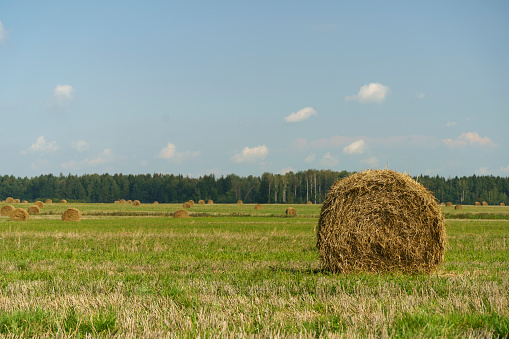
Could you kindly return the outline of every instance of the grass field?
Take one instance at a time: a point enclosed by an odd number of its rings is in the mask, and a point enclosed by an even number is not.
[[[46,204],[39,214],[24,222],[13,222],[4,216],[0,217],[0,335],[63,337],[87,336],[152,337],[176,336],[180,337],[247,336],[274,337],[300,336],[347,337],[502,337],[509,335],[509,219],[509,207],[465,207],[460,211],[445,210],[449,242],[444,265],[433,275],[370,274],[334,275],[321,269],[317,252],[315,230],[320,210],[320,205],[292,205],[297,211],[297,217],[285,217],[286,205],[265,205],[258,211],[251,205],[195,205],[189,210],[192,218],[176,220],[169,215],[183,206],[174,204],[143,204],[139,206],[112,204]],[[84,214],[81,222],[61,222],[60,215],[67,207],[77,207]],[[29,204],[16,204],[27,209]],[[484,212],[491,216],[480,219]]]

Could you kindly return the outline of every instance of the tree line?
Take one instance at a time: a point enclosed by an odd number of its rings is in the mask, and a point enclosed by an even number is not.
[[[17,178],[13,176],[0,176],[0,200],[9,197],[30,201],[49,199],[57,200],[65,199],[71,202],[110,203],[120,199],[139,200],[144,203],[151,203],[155,201],[162,203],[177,203],[192,200],[212,200],[219,203],[236,203],[239,199],[246,203],[282,203],[297,204],[309,202],[322,203],[329,188],[337,181],[353,173],[345,171],[319,170],[310,169],[306,171],[292,172],[284,174],[263,173],[260,177],[254,176],[241,177],[234,174],[217,177],[213,174],[194,178],[171,174],[147,174],[133,175],[115,174],[59,175],[48,174],[30,178]],[[438,176],[421,176],[413,177],[431,192],[439,202],[451,202],[455,204],[473,204],[477,201],[485,201],[491,204],[509,203],[509,177],[479,176],[445,178]]]

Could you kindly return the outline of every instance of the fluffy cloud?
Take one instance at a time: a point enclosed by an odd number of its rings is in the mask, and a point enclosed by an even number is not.
[[[442,142],[451,148],[461,147],[469,145],[475,145],[494,146],[495,144],[486,136],[482,139],[477,132],[468,132],[460,135],[456,140],[448,139],[444,139]]]
[[[7,38],[8,33],[6,29],[4,27],[1,21],[0,22],[0,43],[4,42]]]
[[[170,143],[168,143],[167,146],[162,149],[159,153],[157,157],[163,159],[170,159],[174,157],[176,153],[176,147],[174,144]]]
[[[37,142],[33,143],[29,149],[21,151],[21,154],[36,153],[52,153],[56,151],[60,148],[55,141],[49,142],[43,137],[45,136],[41,136],[35,141]]]
[[[251,162],[251,163],[259,161],[265,159],[265,158],[268,154],[268,148],[264,145],[263,145],[251,148],[247,147],[244,148],[241,153],[235,154],[232,158],[233,162],[238,163]]]
[[[317,115],[317,112],[311,107],[306,107],[296,112],[291,114],[285,117],[285,121],[290,122],[299,122],[305,120],[314,115]]]
[[[321,162],[324,166],[332,167],[338,164],[339,160],[332,156],[333,155],[329,152],[328,152],[322,157]]]
[[[76,161],[72,160],[65,163],[61,163],[61,167],[65,169],[77,169],[89,167],[96,167],[103,164],[110,163],[114,162],[116,158],[112,150],[110,149],[105,149],[94,158],[92,159],[85,159],[81,161]]]
[[[284,175],[291,172],[295,172],[295,170],[291,167],[288,167],[281,169],[281,174]]]
[[[357,101],[361,103],[368,102],[378,102],[380,103],[385,100],[386,96],[391,92],[389,87],[379,83],[371,83],[361,87],[357,95],[354,95],[345,97],[345,101]]]
[[[73,149],[74,149],[79,152],[82,152],[88,149],[89,148],[89,144],[85,141],[83,140],[79,140],[71,143],[72,150]]]
[[[303,160],[308,163],[312,163],[315,160],[316,154],[312,154],[308,156]]]
[[[57,85],[54,90],[53,93],[52,102],[53,100],[53,105],[59,108],[62,108],[68,106],[74,99],[74,95],[75,89],[70,85]]]
[[[343,152],[347,154],[362,154],[366,151],[367,147],[367,145],[362,139],[354,142],[343,148]]]
[[[156,157],[161,159],[170,160],[173,162],[175,162],[179,163],[187,159],[196,157],[200,155],[200,151],[193,152],[187,151],[181,152],[177,152],[177,149],[175,145],[171,143],[168,143],[159,153]]]

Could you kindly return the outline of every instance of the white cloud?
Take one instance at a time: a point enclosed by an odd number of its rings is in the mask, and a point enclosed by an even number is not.
[[[351,100],[357,101],[361,103],[368,102],[378,102],[380,103],[385,100],[386,96],[391,92],[389,87],[379,83],[371,83],[361,87],[357,95],[354,95],[345,97],[345,101],[353,101]]]
[[[379,163],[379,161],[377,157],[373,156],[367,159],[361,160],[361,163],[370,166],[372,168],[377,168]]]
[[[292,113],[286,117],[285,116],[285,121],[290,122],[299,122],[305,120],[314,115],[317,115],[317,112],[311,107],[306,107],[294,113]]]
[[[332,167],[338,164],[339,160],[332,156],[333,155],[329,152],[328,152],[322,157],[321,162],[324,166]]]
[[[457,122],[451,121],[452,122],[447,122],[446,125],[446,127],[453,127],[457,125]]]
[[[442,142],[451,148],[467,146],[468,145],[475,145],[475,144],[487,146],[494,146],[495,144],[486,136],[482,139],[477,132],[468,132],[460,135],[456,140],[448,139],[444,139]]]
[[[57,85],[54,90],[52,99],[53,103],[52,105],[58,108],[62,108],[68,106],[74,99],[74,95],[75,89],[70,85]]]
[[[316,154],[312,154],[308,156],[303,160],[308,163],[312,163],[315,160]]]
[[[72,150],[73,149],[74,149],[79,152],[83,152],[89,148],[89,144],[86,141],[82,140],[78,140],[71,143]]]
[[[176,147],[174,144],[170,143],[168,143],[167,146],[162,149],[159,153],[157,157],[163,159],[170,159],[174,157],[176,153]]]
[[[33,143],[29,149],[21,151],[21,154],[36,153],[52,153],[56,151],[60,148],[57,144],[56,141],[49,142],[43,137],[45,136],[41,136],[35,141],[37,142]]]
[[[0,43],[4,42],[7,38],[8,34],[7,30],[5,29],[0,19]]]
[[[366,151],[367,147],[367,145],[362,139],[354,142],[343,148],[343,152],[347,154],[362,154]]]
[[[291,167],[288,167],[281,169],[281,174],[284,175],[290,172],[295,172],[295,170]]]
[[[268,148],[264,145],[263,145],[251,148],[247,147],[244,148],[241,153],[235,154],[232,158],[232,160],[236,163],[252,162],[256,162],[260,160],[263,160],[268,154]]]
[[[92,159],[85,159],[81,161],[76,161],[72,160],[65,163],[61,163],[61,167],[65,169],[78,169],[86,167],[96,167],[102,164],[111,163],[115,161],[116,157],[111,149],[105,149],[94,158]]]

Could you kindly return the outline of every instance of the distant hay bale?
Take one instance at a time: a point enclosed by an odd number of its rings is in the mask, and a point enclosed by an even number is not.
[[[61,202],[59,203],[66,204],[67,202],[67,200],[63,199],[59,201]]]
[[[207,204],[214,204],[214,201],[212,200],[208,200]]]
[[[286,215],[289,216],[296,216],[297,214],[296,210],[292,207],[288,207],[286,210]]]
[[[445,203],[442,202],[440,205],[441,206],[445,206]]]
[[[14,199],[13,203],[19,204],[20,203],[20,199]]]
[[[488,202],[484,201],[482,202],[482,206],[488,206]]]
[[[120,198],[119,203],[124,204],[126,203],[126,200],[125,199],[121,199]]]
[[[15,208],[14,206],[10,205],[6,205],[2,207],[0,211],[0,214],[6,216],[10,216],[10,215]]]
[[[189,202],[185,202],[182,206],[184,207],[182,208],[191,208],[191,204]]]
[[[446,205],[447,207],[451,207],[453,205],[452,202],[447,202]]]
[[[23,204],[27,204],[29,202],[27,200],[23,200],[22,202]]]
[[[114,204],[120,204],[120,201],[116,200],[115,202],[114,200]]]
[[[191,207],[195,205],[193,204],[195,204],[193,200],[189,200],[188,202],[191,206]]]
[[[24,209],[20,208],[16,208],[11,212],[10,217],[11,221],[24,221],[29,220],[29,213]]]
[[[243,201],[242,200],[238,200],[237,203],[238,205],[242,205],[243,203]]]
[[[254,210],[262,210],[263,208],[264,207],[260,204],[256,204],[254,208],[256,209]]]
[[[455,210],[461,210],[462,209],[462,205],[461,204],[457,204],[455,207]]]
[[[27,210],[27,212],[30,214],[36,214],[40,213],[40,210],[38,206],[34,205],[30,206]]]
[[[5,203],[11,204],[9,203],[14,203],[14,199],[11,197],[7,197],[5,201]]]
[[[141,204],[139,200],[134,200],[132,203],[133,206],[140,206]]]
[[[174,218],[187,218],[189,217],[189,213],[185,210],[181,210],[183,209],[175,211],[174,216]]]
[[[199,199],[198,204],[202,205],[206,203],[205,202],[204,200],[200,200]]]
[[[312,201],[308,201],[307,204],[312,204]]]
[[[39,207],[39,208],[43,208],[44,207],[44,203],[43,205],[42,201],[37,201],[33,204],[35,205]]]
[[[158,201],[154,201],[153,204],[159,204],[159,202]]]
[[[505,204],[506,203],[502,202],[501,201],[500,206],[505,206]]]
[[[47,204],[52,204],[52,199],[46,199],[45,202]]]
[[[323,267],[333,272],[354,272],[359,271],[374,272],[398,271],[412,273],[434,271],[444,259],[446,243],[446,234],[444,217],[433,195],[408,175],[389,170],[367,170],[342,179],[331,186],[322,206],[317,229],[317,246]]]
[[[61,219],[64,221],[72,221],[77,222],[81,221],[82,215],[80,211],[78,209],[74,208],[69,208],[62,214]]]
[[[474,205],[477,206],[481,206],[481,203],[477,201],[476,201]]]
[[[132,200],[127,200],[126,203],[128,204],[132,204]]]

